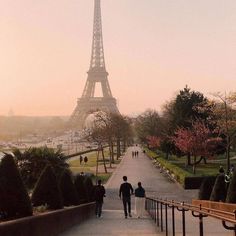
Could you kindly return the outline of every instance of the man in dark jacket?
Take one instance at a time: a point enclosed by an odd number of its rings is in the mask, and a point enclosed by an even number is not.
[[[129,217],[132,217],[131,212],[131,196],[133,193],[133,189],[131,184],[127,182],[127,176],[123,176],[124,183],[121,184],[119,192],[119,195],[120,199],[122,195],[122,197],[124,209],[125,218],[127,218],[129,212]],[[127,204],[128,206],[128,213],[127,210]]]
[[[101,185],[102,181],[100,180],[98,180],[98,185],[95,187],[94,196],[96,202],[95,213],[97,217],[101,217],[102,209],[103,201],[103,197],[105,197],[105,190],[104,186]]]

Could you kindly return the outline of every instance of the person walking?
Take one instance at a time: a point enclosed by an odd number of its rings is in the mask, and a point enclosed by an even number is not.
[[[82,164],[83,160],[83,156],[81,154],[79,159],[80,161],[80,166]]]
[[[105,197],[105,189],[103,185],[102,186],[102,181],[100,180],[98,180],[98,184],[95,188],[94,193],[94,197],[96,202],[95,211],[96,216],[100,218],[102,213],[103,198]]]
[[[138,218],[144,217],[143,216],[143,215],[145,207],[145,189],[142,187],[141,182],[138,182],[138,188],[135,189],[135,210],[137,217]]]
[[[88,157],[86,155],[84,158],[84,163],[86,164],[88,161]]]
[[[131,196],[133,193],[133,188],[131,184],[127,182],[127,176],[123,176],[123,181],[125,182],[121,184],[120,187],[119,191],[119,195],[120,199],[122,197],[123,204],[125,217],[126,219],[129,213],[129,217],[132,217],[131,212]],[[127,205],[128,207],[128,212],[127,209]]]

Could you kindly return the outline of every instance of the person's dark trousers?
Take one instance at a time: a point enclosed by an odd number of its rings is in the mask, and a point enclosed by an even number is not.
[[[125,216],[127,217],[128,213],[129,213],[130,215],[131,213],[131,198],[129,197],[123,197],[123,203]],[[128,212],[127,211],[127,204],[128,206]]]
[[[103,202],[99,201],[96,201],[95,214],[99,217],[100,217],[102,212],[102,208]]]

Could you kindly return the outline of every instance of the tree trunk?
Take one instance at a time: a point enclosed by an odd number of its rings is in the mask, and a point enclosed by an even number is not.
[[[193,173],[195,176],[196,172],[196,156],[194,156],[193,170]]]
[[[117,138],[117,160],[120,158],[121,154],[120,142],[120,138]]]
[[[226,154],[227,166],[227,171],[231,170],[230,169],[230,145],[231,147],[230,142],[230,138],[228,135],[227,140]]]
[[[189,152],[187,155],[186,166],[190,166],[191,164],[191,156]]]
[[[111,143],[111,161],[114,165],[115,160],[114,162],[114,149],[113,140]]]
[[[104,167],[105,173],[107,173],[107,169],[105,161],[104,150],[102,147],[102,155]]]

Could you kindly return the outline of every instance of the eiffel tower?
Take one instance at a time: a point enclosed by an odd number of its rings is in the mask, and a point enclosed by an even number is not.
[[[110,87],[108,80],[108,72],[106,71],[104,54],[103,41],[102,30],[101,9],[101,5],[100,0],[94,0],[94,21],[93,30],[92,51],[89,71],[87,72],[88,76],[82,95],[82,97],[78,99],[76,108],[71,116],[71,121],[73,125],[79,128],[84,128],[85,121],[88,115],[97,111],[103,111],[109,113],[119,113],[116,103],[116,99],[112,95]],[[103,97],[95,97],[95,91],[96,83],[101,83]]]

